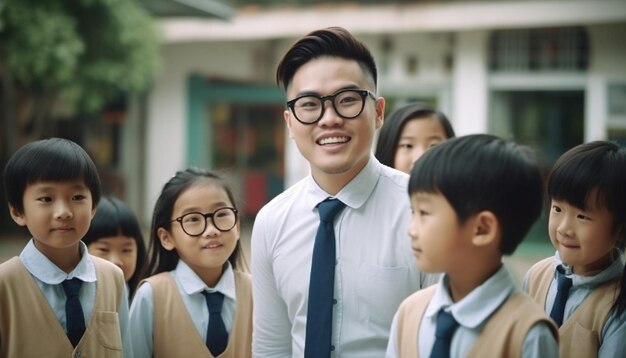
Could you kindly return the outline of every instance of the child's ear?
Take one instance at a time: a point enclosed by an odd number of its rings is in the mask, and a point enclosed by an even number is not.
[[[24,226],[26,225],[26,221],[24,215],[24,213],[19,211],[19,210],[10,204],[8,206],[10,214],[13,220],[20,226]]]
[[[497,218],[493,212],[489,211],[482,211],[476,215],[475,220],[475,232],[472,239],[472,243],[476,246],[485,246],[490,245],[497,242],[500,235],[500,228],[499,222]]]
[[[169,231],[161,227],[157,229],[157,234],[160,240],[162,246],[168,251],[172,251],[175,247],[173,239],[170,234]]]

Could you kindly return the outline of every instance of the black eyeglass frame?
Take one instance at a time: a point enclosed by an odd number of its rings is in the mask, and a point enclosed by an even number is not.
[[[183,215],[169,222],[178,222],[180,225],[184,233],[192,237],[198,237],[202,235],[206,230],[208,226],[208,218],[210,218],[213,225],[218,231],[223,232],[227,232],[233,229],[236,225],[239,219],[238,210],[234,208],[230,207],[221,207],[209,213],[194,212],[190,212]],[[187,216],[192,214],[204,216],[204,227],[202,231],[198,234],[191,234],[186,231],[183,224],[183,218]],[[215,222],[214,217],[215,213],[219,211],[224,209],[228,209],[233,212],[235,216],[235,220],[232,226],[228,229],[222,229],[217,226]]]
[[[326,109],[325,105],[326,101],[330,100],[337,115],[344,119],[352,119],[358,117],[362,112],[365,106],[366,98],[368,96],[375,100],[378,98],[371,91],[363,89],[346,88],[338,91],[333,94],[325,96],[320,96],[313,94],[307,94],[299,96],[286,102],[287,107],[289,108],[296,119],[301,123],[307,125],[315,124],[320,121],[324,114]],[[321,101],[321,109],[319,117],[315,121],[309,122],[305,122],[298,118],[295,109],[295,102],[304,97],[313,97]],[[338,112],[335,102],[335,98],[344,93],[349,91],[358,93],[361,96],[362,104],[361,108],[355,116],[344,116]]]

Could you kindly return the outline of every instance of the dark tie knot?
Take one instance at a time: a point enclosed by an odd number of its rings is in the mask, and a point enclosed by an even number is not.
[[[326,199],[318,204],[318,208],[320,220],[326,222],[332,222],[337,214],[345,207],[344,203],[337,199]]]
[[[459,326],[459,324],[450,313],[446,312],[441,308],[437,316],[436,331],[435,335],[437,339],[451,340],[454,333]]]
[[[224,297],[223,293],[215,292],[211,293],[207,291],[203,291],[201,292],[205,297],[208,309],[211,314],[219,314],[221,313]]]
[[[562,291],[563,290],[567,291],[571,288],[573,283],[571,278],[566,277],[565,274],[559,272],[557,276],[558,291]]]
[[[67,297],[73,297],[78,296],[82,283],[81,279],[76,278],[72,278],[74,279],[69,279],[62,282],[62,286]]]

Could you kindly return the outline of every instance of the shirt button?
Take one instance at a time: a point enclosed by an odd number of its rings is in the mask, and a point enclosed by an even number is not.
[[[337,304],[337,299],[333,299],[332,303],[335,304]]]
[[[335,346],[333,345],[330,346],[330,351],[334,351],[335,350]]]

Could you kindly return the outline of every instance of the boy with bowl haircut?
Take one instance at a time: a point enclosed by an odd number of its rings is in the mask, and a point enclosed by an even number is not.
[[[538,167],[529,157],[522,147],[490,135],[470,135],[449,140],[427,151],[413,166],[409,183],[409,192],[413,212],[409,230],[413,250],[419,269],[425,272],[444,272],[438,284],[416,292],[402,303],[393,321],[386,357],[558,357],[557,330],[553,323],[531,299],[516,288],[513,279],[502,263],[502,255],[511,255],[541,213],[543,184]]]
[[[121,270],[111,262],[88,255],[86,246],[81,240],[87,231],[101,195],[100,182],[96,167],[85,151],[73,141],[57,138],[51,138],[30,143],[17,150],[8,161],[4,170],[4,185],[11,217],[18,225],[27,227],[32,237],[19,256],[0,264],[0,357],[59,357],[63,356],[116,357],[132,357],[128,336],[128,305],[126,289]]]

